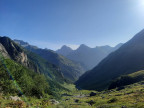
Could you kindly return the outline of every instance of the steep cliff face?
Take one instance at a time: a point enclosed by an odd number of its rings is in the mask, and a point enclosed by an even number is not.
[[[0,55],[1,55],[6,58],[10,58],[10,55],[9,57],[8,53],[3,45],[0,43]]]
[[[20,47],[9,38],[7,37],[0,37],[0,45],[1,49],[0,47],[1,52],[4,57],[8,57],[16,61],[25,66],[29,66],[27,65],[29,64],[27,56],[24,52],[21,47]]]
[[[23,52],[22,52],[18,54],[15,59],[17,59],[15,60],[21,64],[26,65],[24,66],[28,66],[29,62],[28,61],[27,55]]]

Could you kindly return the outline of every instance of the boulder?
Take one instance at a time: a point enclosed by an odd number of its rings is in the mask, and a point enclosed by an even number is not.
[[[60,103],[54,99],[50,99],[50,103],[56,105]]]
[[[68,98],[66,99],[64,100],[66,101],[71,100]]]
[[[75,103],[78,103],[79,101],[79,99],[75,99]]]
[[[95,92],[91,92],[90,94],[90,98],[92,96],[94,96],[97,94]]]
[[[15,96],[10,96],[9,99],[15,101],[23,101],[19,98],[21,97]]]
[[[91,107],[92,105],[96,103],[92,100],[91,100],[87,102]]]
[[[128,107],[124,105],[120,108],[126,108]]]

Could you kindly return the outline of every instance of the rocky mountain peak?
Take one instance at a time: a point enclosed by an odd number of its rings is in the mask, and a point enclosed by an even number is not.
[[[81,44],[77,50],[84,50],[91,49],[91,48],[84,44]]]
[[[71,48],[65,45],[64,44],[61,48],[61,50],[73,50]]]

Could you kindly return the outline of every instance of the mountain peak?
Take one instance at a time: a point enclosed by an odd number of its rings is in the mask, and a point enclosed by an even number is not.
[[[20,45],[24,47],[28,46],[30,44],[26,42],[25,42],[22,40],[13,39],[15,40],[13,41]]]
[[[61,50],[73,50],[71,48],[65,45],[64,44],[61,48]]]
[[[64,45],[60,48],[62,49],[59,49],[56,51],[57,53],[62,55],[65,56],[66,56],[73,51],[71,48],[65,45]]]
[[[83,44],[81,44],[80,47],[89,47],[87,45]]]
[[[10,41],[11,39],[9,37],[5,36],[0,36],[0,38],[4,41]]]
[[[94,48],[112,48],[112,47],[108,45],[103,45],[105,46],[97,46]]]
[[[80,49],[91,48],[87,46],[88,45],[82,44],[81,44],[78,49]]]
[[[38,49],[38,47],[33,45],[30,45],[29,43],[22,40],[13,39],[15,40],[13,41],[21,46],[27,48],[25,47],[29,48]]]

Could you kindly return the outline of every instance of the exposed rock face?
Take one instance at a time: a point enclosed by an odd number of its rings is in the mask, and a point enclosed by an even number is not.
[[[10,58],[10,55],[9,57],[8,53],[2,44],[0,42],[0,56],[2,53],[2,56],[6,58]]]
[[[17,62],[18,62],[26,66],[28,66],[28,60],[27,55],[23,52],[22,52],[17,55],[19,56],[16,56],[16,58]]]
[[[7,37],[0,37],[0,51],[2,51],[2,55],[5,57],[8,57],[20,63],[25,66],[29,66],[27,65],[29,64],[27,56],[22,49],[22,48],[9,38]]]

